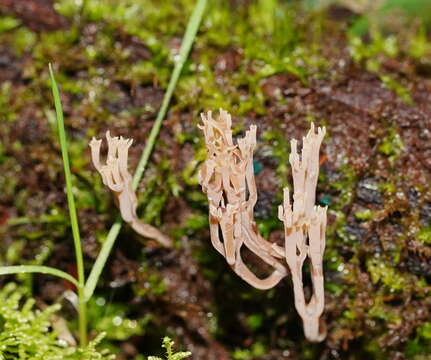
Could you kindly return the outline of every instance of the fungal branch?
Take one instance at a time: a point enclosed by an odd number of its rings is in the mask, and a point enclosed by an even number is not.
[[[252,213],[257,200],[257,192],[253,169],[253,155],[256,144],[256,126],[252,125],[243,138],[237,140],[236,145],[232,139],[231,117],[225,110],[220,110],[220,115],[214,119],[210,111],[206,114],[201,114],[203,124],[199,126],[204,134],[207,151],[207,157],[199,172],[199,182],[208,198],[211,241],[216,250],[225,257],[234,272],[255,288],[265,290],[273,287],[290,272],[294,286],[295,306],[303,321],[305,336],[311,341],[322,341],[327,333],[319,328],[319,319],[324,309],[324,298],[322,260],[325,246],[326,208],[314,206],[319,166],[319,150],[326,130],[319,127],[315,134],[314,124],[303,141],[302,155],[299,159],[296,140],[291,141],[292,152],[290,156],[294,183],[293,206],[290,205],[289,192],[287,187],[284,191],[284,201],[279,210],[279,219],[284,222],[285,232],[285,247],[266,241],[259,233]],[[241,250],[244,246],[273,268],[272,273],[263,279],[256,276],[245,264],[241,256]],[[303,289],[302,268],[307,257],[309,258],[313,288],[313,294],[309,302],[306,302]]]
[[[100,149],[102,141],[94,138],[90,142],[92,162],[95,167],[102,177],[103,183],[111,190],[115,197],[116,203],[120,210],[122,218],[126,222],[139,234],[148,238],[154,239],[163,245],[167,247],[171,246],[171,241],[168,237],[152,226],[144,223],[140,221],[136,214],[137,202],[137,198],[132,186],[132,177],[128,171],[128,151],[133,141],[132,139],[125,139],[122,137],[111,137],[109,131],[106,132],[106,138],[108,145],[108,152],[105,166],[100,163]]]
[[[289,159],[292,169],[294,187],[293,206],[290,205],[289,189],[285,188],[283,205],[279,205],[279,219],[284,223],[285,237],[285,258],[290,270],[294,288],[295,306],[299,314],[303,320],[305,337],[313,341],[322,341],[326,335],[326,331],[319,332],[319,319],[324,309],[324,283],[322,262],[325,245],[326,213],[327,207],[315,206],[315,195],[319,170],[319,149],[325,133],[325,129],[318,128],[317,135],[312,124],[311,129],[303,140],[302,154],[300,159],[297,152],[297,143],[294,138],[291,142],[291,153]],[[310,301],[306,304],[303,288],[302,269],[307,256],[309,260],[313,291]]]

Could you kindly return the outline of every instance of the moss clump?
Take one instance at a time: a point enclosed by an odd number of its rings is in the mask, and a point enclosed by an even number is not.
[[[431,244],[431,226],[423,226],[419,231],[417,237],[420,241],[426,244]]]
[[[379,152],[389,157],[390,162],[392,163],[400,156],[403,149],[404,149],[404,145],[402,140],[400,136],[394,127],[388,129],[388,133],[382,140],[378,148]]]
[[[59,339],[57,334],[51,330],[52,323],[51,320],[54,313],[59,310],[60,305],[54,305],[48,307],[42,311],[34,309],[35,300],[31,298],[26,300],[22,305],[23,294],[23,290],[18,288],[15,284],[9,282],[0,292],[0,303],[2,304],[0,308],[0,359],[9,360],[15,359],[48,360],[78,360],[82,359],[91,360],[111,360],[115,357],[104,352],[99,352],[96,348],[97,344],[101,341],[103,334],[85,348],[76,348],[68,345],[63,341]]]
[[[383,261],[376,259],[370,259],[367,263],[367,268],[370,273],[371,277],[373,283],[382,282],[385,286],[390,292],[400,292],[404,290],[408,287],[408,280],[404,277],[391,266],[387,263]]]
[[[420,326],[416,330],[416,337],[411,341],[407,344],[406,349],[404,353],[409,359],[418,360],[423,360],[428,359],[431,351],[431,322],[427,322]]]
[[[167,350],[166,351],[166,360],[181,360],[187,358],[191,355],[191,352],[174,352],[173,348],[174,342],[170,338],[166,336],[163,340],[162,347]],[[163,358],[154,356],[150,356],[147,360],[164,360]]]

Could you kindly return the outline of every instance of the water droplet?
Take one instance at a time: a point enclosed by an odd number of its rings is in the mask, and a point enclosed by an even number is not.
[[[106,299],[102,297],[100,297],[96,299],[96,304],[99,306],[104,306],[106,303]]]
[[[123,320],[120,316],[115,316],[117,317],[114,317],[112,321],[115,326],[120,326],[122,324]]]

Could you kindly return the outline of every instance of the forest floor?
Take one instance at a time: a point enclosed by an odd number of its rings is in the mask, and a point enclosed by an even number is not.
[[[306,11],[296,5],[265,5],[273,2],[216,1],[208,8],[191,55],[174,92],[174,98],[138,192],[140,217],[175,238],[176,249],[164,249],[123,227],[93,300],[89,303],[92,333],[107,331],[106,345],[118,352],[118,359],[135,359],[138,354],[157,353],[162,336],[168,334],[182,347],[193,352],[192,359],[425,359],[431,348],[431,46],[421,28],[414,23],[399,33],[378,32],[360,38],[347,32],[355,15],[346,8],[332,7],[323,11]],[[0,262],[4,264],[46,264],[74,274],[73,244],[69,224],[60,151],[56,135],[47,64],[52,61],[61,88],[85,261],[89,270],[116,215],[114,202],[91,164],[88,143],[92,136],[103,137],[106,131],[135,139],[130,152],[130,168],[134,170],[164,95],[193,1],[179,0],[174,7],[169,1],[127,0],[121,2],[88,0],[82,9],[77,1],[30,0],[23,2],[0,0]],[[225,260],[210,246],[206,200],[197,181],[197,171],[205,156],[203,138],[197,126],[200,112],[222,108],[231,112],[236,136],[253,124],[259,129],[255,168],[259,199],[254,212],[261,233],[275,243],[283,238],[282,225],[275,212],[282,199],[282,187],[291,183],[288,161],[290,138],[302,139],[312,122],[328,129],[321,153],[317,202],[329,206],[327,245],[324,264],[326,305],[323,317],[329,333],[324,342],[310,345],[303,337],[301,321],[294,308],[292,287],[288,277],[271,291],[254,290],[231,271]],[[69,285],[50,277],[23,277],[22,282],[41,303],[57,302]],[[73,323],[73,310],[64,300],[63,315]],[[258,272],[264,271],[254,257],[246,253],[247,259]],[[2,278],[0,285],[12,279]]]

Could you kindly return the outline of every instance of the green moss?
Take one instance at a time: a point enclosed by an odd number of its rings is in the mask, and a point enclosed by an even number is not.
[[[379,184],[379,189],[380,189],[387,194],[386,195],[390,196],[396,193],[397,188],[396,184],[388,182],[388,183]]]
[[[347,205],[352,203],[354,192],[358,179],[356,174],[353,169],[346,165],[342,165],[338,170],[340,171],[341,175],[337,181],[331,182],[330,181],[329,186],[338,192],[337,197],[337,202],[330,207],[335,210],[341,210]]]
[[[422,242],[426,244],[431,244],[431,226],[425,226],[420,229],[418,234],[417,235],[417,239]]]
[[[14,17],[10,16],[5,16],[3,15],[0,19],[0,34],[11,30],[17,27],[21,24],[21,21]]]
[[[367,259],[367,269],[371,276],[372,281],[375,285],[376,283],[381,282],[389,292],[400,292],[404,291],[409,287],[409,281],[404,276],[393,267],[383,260],[375,258]]]
[[[399,157],[404,147],[403,143],[401,138],[397,132],[394,128],[389,128],[388,133],[382,140],[378,148],[380,152],[389,157],[390,161],[393,162]]]
[[[381,62],[384,56],[391,57],[395,57],[399,52],[399,47],[397,39],[395,36],[384,37],[380,32],[376,31],[371,36],[371,41],[367,43],[363,41],[360,37],[352,36],[349,38],[350,52],[354,61],[359,63],[364,62],[368,70],[374,72],[378,72],[380,69]]]
[[[202,147],[199,147],[196,151],[194,157],[190,161],[184,168],[182,172],[182,179],[188,186],[198,185],[198,173],[199,165],[205,160],[207,151],[202,143]]]
[[[413,105],[413,101],[410,94],[410,91],[399,82],[392,77],[388,75],[380,75],[380,79],[384,84],[387,88],[395,92],[404,102],[405,103],[409,105]]]
[[[354,36],[349,37],[350,51],[352,57],[355,62],[364,64],[368,70],[377,74],[384,85],[389,89],[393,91],[408,105],[413,105],[413,101],[411,97],[410,92],[397,78],[398,74],[383,73],[381,67],[383,61],[387,58],[394,58],[398,56],[400,52],[400,46],[397,37],[392,35],[384,37],[380,31],[373,31],[371,35],[371,42],[364,42],[360,37]],[[420,50],[416,49],[417,53]]]
[[[258,218],[256,216],[256,221],[258,228],[259,233],[265,238],[268,238],[272,231],[279,229],[282,229],[282,224],[278,218],[277,216],[276,209],[278,209],[274,206],[268,219],[264,219]]]
[[[199,51],[195,58],[195,63],[190,65],[191,72],[185,74],[178,88],[178,96],[181,102],[180,108],[218,109],[223,108],[237,115],[242,115],[251,112],[261,115],[266,114],[265,97],[261,88],[261,80],[274,74],[288,72],[296,75],[305,82],[309,76],[315,76],[327,65],[320,54],[318,29],[305,28],[297,19],[298,6],[278,1],[257,1],[246,7],[233,10],[225,2],[215,1],[210,4],[207,18],[203,21],[204,36],[198,38],[196,49],[205,48],[205,51]],[[214,59],[224,55],[224,50],[239,49],[235,71],[223,72],[219,74],[214,72]],[[303,46],[305,36],[316,36],[311,39],[311,46]],[[314,24],[319,24],[320,18],[316,17]],[[229,60],[234,55],[226,54]]]
[[[357,318],[358,317],[356,312],[350,310],[346,310],[343,314],[343,317],[347,319],[353,320]]]
[[[4,81],[0,86],[0,115],[2,115],[6,121],[10,121],[14,120],[13,112],[12,112],[10,108],[11,96],[12,92],[11,90],[12,84],[8,81]]]
[[[92,342],[85,348],[77,348],[69,346],[58,338],[56,333],[52,329],[53,314],[59,310],[60,306],[56,305],[50,306],[42,311],[34,309],[35,300],[30,298],[25,301],[21,307],[24,291],[14,284],[10,283],[0,290],[0,301],[2,305],[0,308],[0,358],[7,359],[57,360],[59,359],[70,360],[77,360],[84,359],[93,360],[100,359],[113,360],[113,356],[106,353],[97,351],[95,347],[101,340],[100,336]]]
[[[252,359],[256,357],[263,356],[267,351],[264,345],[260,343],[256,343],[252,345],[250,349],[238,349],[234,351],[232,355],[234,360],[247,360]]]
[[[103,343],[104,346],[109,346],[111,341],[118,341],[125,340],[135,335],[142,335],[146,326],[150,319],[150,316],[145,316],[137,320],[127,317],[130,312],[130,305],[126,304],[114,303],[102,296],[94,296],[88,303],[88,317],[90,328],[95,330],[98,333],[106,333]]]
[[[162,348],[163,347],[166,351],[166,360],[181,360],[187,358],[191,356],[191,352],[175,352],[173,348],[174,344],[174,342],[167,336],[163,338]],[[154,356],[150,356],[147,360],[164,360],[163,358]]]
[[[409,47],[407,51],[408,55],[409,55],[417,60],[421,61],[427,58],[427,55],[431,53],[431,45],[427,38],[427,34],[426,31],[425,26],[422,25],[416,33],[410,39]]]
[[[431,340],[431,322],[426,322],[426,323],[422,325],[417,329],[417,333],[419,337],[425,340]]]
[[[36,34],[24,27],[18,27],[14,32],[13,48],[17,56],[22,56],[28,49],[33,47],[36,43]]]
[[[248,316],[246,322],[247,322],[247,326],[253,331],[257,330],[262,326],[264,319],[264,314],[259,313],[255,313]]]
[[[431,322],[427,322],[416,328],[415,338],[407,343],[404,354],[410,359],[417,360],[426,360],[431,352]]]
[[[374,212],[369,209],[366,209],[362,211],[356,211],[354,214],[356,218],[362,221],[367,221],[371,219],[374,215],[375,212]]]
[[[277,166],[275,170],[277,174],[278,180],[280,184],[280,196],[281,194],[281,189],[289,185],[288,173],[289,169],[289,164],[290,144],[288,139],[284,136],[279,127],[275,119],[273,126],[274,130],[270,130],[263,133],[262,137],[265,143],[270,146],[271,151],[268,155],[273,157],[277,159]]]
[[[155,270],[151,269],[145,259],[144,259],[140,268],[139,269],[138,277],[136,285],[133,286],[134,292],[137,296],[146,297],[160,297],[164,295],[168,289],[166,284],[163,278],[160,273]]]
[[[395,309],[390,306],[383,303],[381,294],[375,294],[373,306],[368,310],[368,316],[382,320],[384,320],[386,324],[390,324],[392,325],[399,326],[402,321],[402,317],[398,309]]]
[[[190,214],[186,219],[183,224],[172,232],[177,240],[186,235],[190,237],[194,236],[197,233],[203,229],[207,229],[209,225],[208,218],[208,214],[206,213],[195,212]]]
[[[138,200],[140,204],[144,204],[139,209],[143,214],[143,221],[147,223],[153,223],[160,224],[161,220],[161,213],[168,198],[171,194],[177,197],[181,190],[181,188],[171,170],[169,161],[163,159],[157,168],[158,174],[152,177],[145,185],[144,192],[142,193],[138,193]]]
[[[9,264],[17,264],[21,260],[22,252],[26,245],[26,241],[22,239],[20,240],[14,241],[7,249],[6,253],[2,262],[5,262]]]
[[[342,284],[329,281],[325,281],[325,291],[328,291],[335,296],[339,296],[343,291],[344,290],[344,286]],[[335,260],[335,261],[331,262],[333,263],[331,268],[335,268],[335,269],[339,266],[340,262]]]

